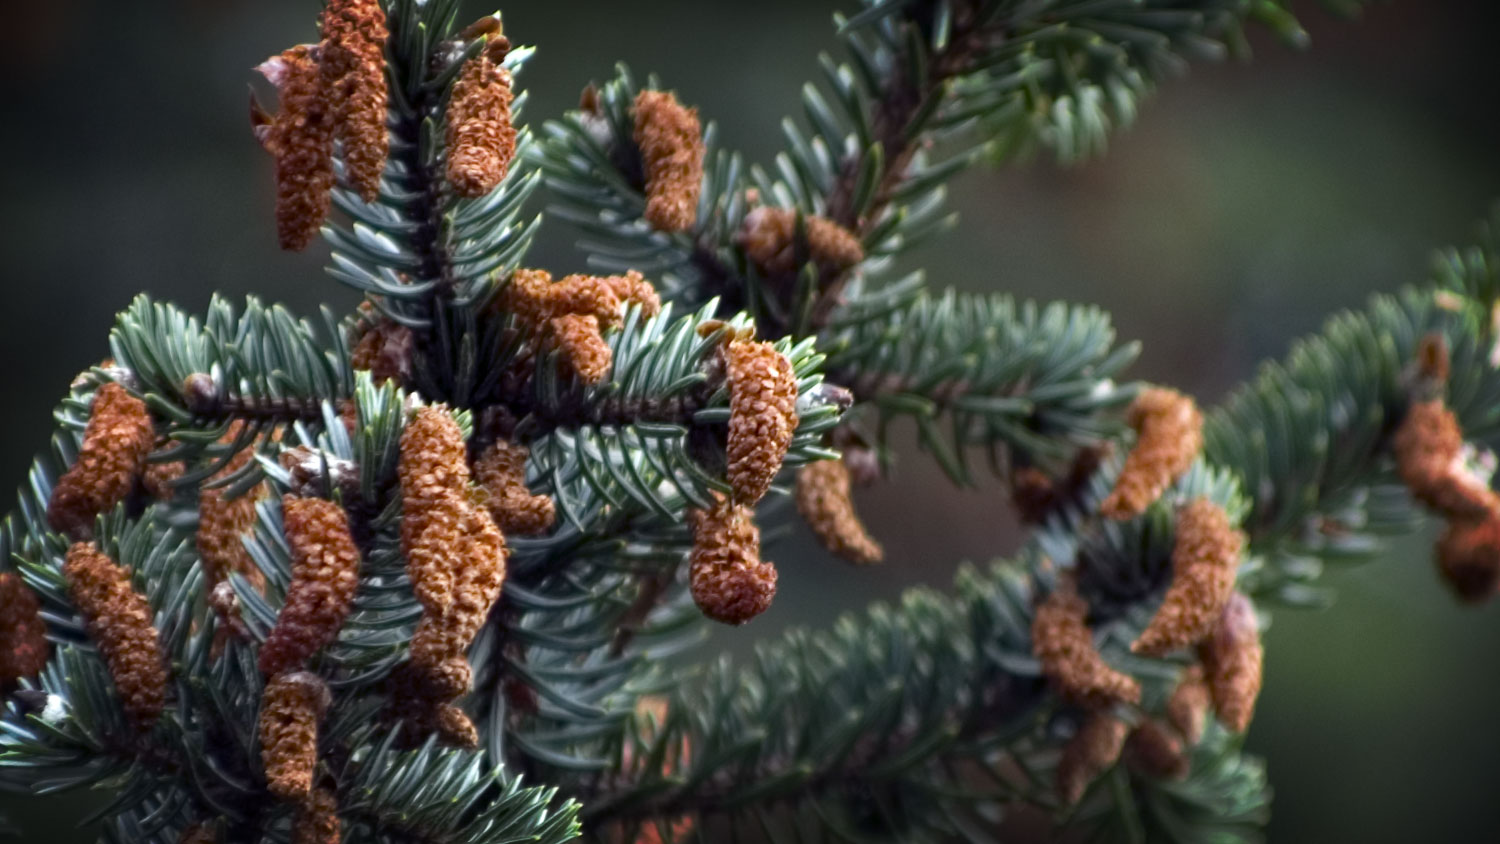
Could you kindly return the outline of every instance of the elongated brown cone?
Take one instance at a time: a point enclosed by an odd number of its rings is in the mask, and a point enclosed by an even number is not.
[[[1090,784],[1119,760],[1129,728],[1125,723],[1107,712],[1097,712],[1089,716],[1071,740],[1065,745],[1055,773],[1057,794],[1066,806],[1074,806],[1081,800]]]
[[[875,563],[883,559],[883,549],[869,534],[853,508],[850,472],[842,460],[826,460],[809,464],[800,470],[797,477],[796,501],[799,512],[826,549],[850,561],[861,564]]]
[[[1414,497],[1433,510],[1451,519],[1480,519],[1500,514],[1500,498],[1481,480],[1464,468],[1462,456],[1464,437],[1456,417],[1440,399],[1413,403],[1392,440],[1399,475]]]
[[[325,788],[319,787],[312,790],[307,800],[300,806],[293,820],[291,844],[340,844],[342,837],[342,825],[338,815],[336,794]]]
[[[280,92],[280,111],[269,124],[256,128],[264,146],[276,157],[276,213],[279,243],[282,249],[299,251],[307,247],[316,236],[331,207],[331,190],[334,184],[333,145],[337,109],[323,85],[316,47],[300,44],[263,63],[258,69]]]
[[[227,497],[224,487],[205,486],[199,490],[199,513],[196,544],[205,578],[209,589],[228,578],[231,573],[240,573],[259,589],[264,583],[264,577],[244,546],[243,537],[252,530],[257,520],[256,504],[265,489],[262,484],[234,498]],[[221,480],[239,471],[254,459],[254,447],[248,447],[236,452],[214,476],[212,480]],[[241,424],[236,422],[218,442],[228,445],[240,436]]]
[[[746,217],[737,239],[748,257],[765,275],[779,275],[796,271],[799,267],[799,246],[796,235],[796,209],[764,206],[754,209]],[[858,236],[831,220],[818,216],[805,216],[804,221],[806,258],[826,272],[841,272],[861,262],[865,257]]]
[[[1151,621],[1132,646],[1133,651],[1158,656],[1195,643],[1208,635],[1221,615],[1234,587],[1244,536],[1234,529],[1224,508],[1207,499],[1197,499],[1180,509],[1172,558],[1173,579],[1161,604]]]
[[[316,674],[298,671],[278,675],[268,682],[263,692],[259,721],[262,763],[270,792],[280,798],[293,801],[304,801],[311,792],[317,762],[319,725],[331,699],[327,686]]]
[[[753,504],[763,497],[779,471],[797,425],[796,401],[798,393],[796,378],[789,361],[768,342],[738,341],[726,345],[726,359],[730,392],[730,419],[727,445],[728,479],[737,500],[744,504]]]
[[[676,232],[690,230],[696,221],[702,182],[705,150],[696,110],[683,107],[671,93],[644,89],[634,100],[634,138],[640,150],[645,177],[646,208],[644,214],[646,220],[658,231]]]
[[[775,595],[777,575],[774,565],[760,560],[759,532],[753,521],[753,510],[716,494],[716,505],[710,510],[689,509],[687,516],[695,538],[690,560],[690,586],[695,603],[711,619],[733,625],[743,624],[767,609]]]
[[[1202,643],[1198,650],[1220,722],[1233,732],[1243,732],[1250,724],[1262,681],[1263,652],[1253,606],[1248,598],[1236,591],[1231,598],[1209,639]]]
[[[550,321],[551,336],[560,354],[561,370],[585,384],[597,384],[607,376],[612,366],[612,349],[603,338],[597,318],[591,315],[565,314]]]
[[[268,676],[302,668],[311,656],[334,640],[348,615],[358,583],[360,555],[350,532],[347,513],[335,502],[319,499],[301,499],[288,495],[283,498],[284,533],[291,552],[291,583],[276,621],[259,653],[259,669]]]
[[[459,196],[472,198],[486,195],[503,181],[515,154],[517,133],[511,122],[511,111],[513,95],[511,75],[486,52],[466,61],[452,90],[447,110],[447,177],[450,185]]]
[[[46,637],[46,626],[40,615],[40,604],[34,592],[13,572],[2,572],[0,576],[0,693],[7,691],[16,680],[25,677],[34,677],[43,669],[50,655],[50,645]]]
[[[130,572],[87,543],[77,543],[69,548],[63,569],[70,597],[84,619],[87,630],[104,660],[124,710],[138,729],[146,730],[157,720],[165,704],[168,676],[151,609],[145,598],[132,588]]]
[[[386,16],[378,0],[329,0],[322,17],[323,40],[320,67],[324,89],[332,93],[336,107],[336,132],[343,145],[343,154],[349,182],[366,202],[374,202],[378,196],[380,180],[388,156],[389,142],[386,125],[388,93],[384,57],[384,46],[388,36]]]
[[[1071,579],[1063,578],[1053,592],[1037,607],[1032,626],[1033,653],[1041,663],[1043,672],[1064,699],[1090,707],[1104,707],[1118,702],[1139,703],[1141,690],[1135,679],[1112,668],[1106,663],[1096,647],[1086,621],[1088,606],[1077,593]]]
[[[117,383],[101,385],[95,394],[83,441],[76,459],[55,485],[48,503],[48,521],[53,529],[73,537],[91,536],[94,519],[123,501],[144,471],[154,440],[152,423],[146,404]]]
[[[1190,397],[1166,388],[1148,388],[1139,394],[1128,411],[1127,422],[1137,431],[1137,440],[1110,495],[1101,503],[1100,512],[1110,519],[1125,520],[1141,515],[1151,503],[1157,500],[1172,482],[1189,468],[1202,447],[1202,414]]]
[[[555,522],[555,505],[549,496],[532,494],[526,486],[526,466],[529,450],[523,445],[502,440],[494,443],[486,449],[474,466],[474,475],[486,494],[485,502],[498,527],[506,534],[531,535],[547,532]]]

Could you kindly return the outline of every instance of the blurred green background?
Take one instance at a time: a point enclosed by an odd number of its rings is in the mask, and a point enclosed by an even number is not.
[[[914,258],[935,285],[1097,302],[1114,313],[1122,337],[1147,341],[1134,376],[1180,385],[1209,404],[1336,309],[1358,305],[1372,292],[1422,280],[1431,247],[1467,241],[1472,224],[1500,194],[1500,97],[1493,39],[1500,13],[1493,1],[1408,0],[1375,7],[1356,24],[1306,12],[1314,48],[1300,54],[1258,37],[1254,63],[1203,67],[1169,85],[1103,159],[1064,171],[1046,162],[969,174],[952,193],[960,228]],[[0,319],[0,360],[11,360],[9,412],[0,418],[0,476],[20,482],[30,457],[50,436],[50,410],[73,373],[104,356],[111,316],[141,290],[200,309],[214,290],[236,297],[252,292],[309,313],[321,301],[352,305],[352,294],[321,277],[322,250],[292,256],[275,250],[269,162],[250,137],[244,103],[252,66],[270,53],[315,36],[315,0],[7,0],[0,32],[0,275],[8,298]],[[1396,545],[1385,560],[1328,578],[1342,592],[1339,606],[1327,614],[1279,614],[1268,637],[1267,685],[1248,746],[1269,759],[1276,796],[1272,842],[1500,839],[1493,759],[1500,758],[1500,684],[1490,672],[1500,656],[1500,608],[1460,610],[1433,578],[1426,535]],[[572,105],[585,82],[607,76],[615,59],[660,74],[754,160],[766,161],[777,150],[779,117],[795,111],[798,86],[816,73],[816,53],[833,45],[829,12],[848,3],[802,0],[745,2],[518,0],[504,9],[511,39],[542,48],[521,82],[533,91],[528,116],[536,122]],[[767,554],[781,564],[781,594],[774,609],[745,629],[719,632],[709,647],[742,650],[788,624],[816,624],[915,582],[945,585],[956,561],[1004,555],[1018,540],[997,484],[956,491],[911,447],[891,483],[860,495],[861,511],[887,544],[890,562],[876,571],[849,569],[815,551],[799,528]],[[74,831],[80,800],[0,801],[33,842],[93,841],[92,833]],[[544,234],[531,262],[565,272],[583,267],[564,225]]]

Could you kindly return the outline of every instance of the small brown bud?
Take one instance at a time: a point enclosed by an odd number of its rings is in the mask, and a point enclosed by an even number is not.
[[[658,231],[675,232],[690,230],[696,222],[703,175],[705,150],[696,109],[684,108],[671,93],[649,90],[639,92],[634,102],[634,138],[641,154],[645,178],[645,219]]]
[[[800,470],[797,477],[796,501],[799,512],[825,547],[832,552],[852,562],[862,564],[876,563],[883,559],[883,549],[869,534],[857,515],[852,501],[850,473],[842,460],[826,460],[809,464]]]
[[[1033,653],[1041,663],[1043,672],[1064,699],[1089,707],[1103,707],[1118,702],[1139,703],[1141,690],[1136,679],[1109,667],[1096,647],[1086,620],[1088,608],[1086,602],[1078,595],[1071,578],[1063,578],[1056,589],[1036,609],[1032,627]]]
[[[1182,738],[1171,728],[1152,718],[1142,722],[1131,731],[1124,748],[1126,759],[1133,769],[1157,779],[1180,780],[1188,775],[1190,763]]]
[[[512,80],[509,71],[496,64],[489,55],[481,54],[465,62],[453,87],[447,109],[447,179],[458,196],[474,198],[486,195],[504,179],[515,153],[517,133],[511,122]]]
[[[1140,393],[1129,408],[1126,420],[1137,433],[1137,438],[1112,492],[1101,504],[1100,512],[1110,519],[1125,520],[1141,515],[1152,502],[1156,501],[1173,481],[1190,467],[1202,447],[1202,414],[1190,397],[1166,388],[1149,388]]]
[[[1158,656],[1195,643],[1208,635],[1219,618],[1233,590],[1244,536],[1233,527],[1224,508],[1207,499],[1197,499],[1179,510],[1172,560],[1173,579],[1161,604],[1149,624],[1132,645],[1132,651]]]
[[[1236,591],[1232,596],[1212,634],[1198,649],[1219,719],[1229,730],[1237,733],[1245,731],[1249,726],[1262,681],[1263,652],[1253,606],[1248,598]]]
[[[342,143],[349,182],[366,202],[374,202],[378,196],[380,180],[387,159],[389,144],[386,125],[388,93],[383,49],[389,34],[385,14],[378,0],[329,0],[323,12],[321,24],[323,39],[320,67],[322,86],[336,105],[336,132]]]
[[[123,501],[143,471],[154,440],[153,426],[145,402],[129,394],[120,384],[104,384],[96,391],[83,441],[75,462],[58,480],[49,499],[48,520],[53,529],[73,537],[91,537],[94,519]]]
[[[307,247],[316,236],[331,207],[331,191],[335,178],[332,160],[336,109],[322,83],[315,46],[298,45],[263,63],[258,69],[280,91],[281,109],[270,125],[257,132],[266,148],[275,156],[277,192],[276,211],[280,247],[287,250],[299,251]]]
[[[1056,787],[1059,798],[1067,806],[1077,805],[1092,782],[1116,764],[1122,752],[1128,729],[1125,723],[1107,712],[1092,713],[1064,748],[1056,770]]]
[[[1183,671],[1178,683],[1168,700],[1166,712],[1169,723],[1182,735],[1189,745],[1196,745],[1201,739],[1205,728],[1211,696],[1201,665],[1194,664]]]
[[[89,634],[103,657],[124,710],[138,729],[149,729],[159,716],[165,704],[168,676],[150,606],[144,597],[133,589],[129,572],[88,543],[76,543],[69,548],[63,569],[70,598],[82,616]]]
[[[15,681],[24,677],[34,677],[41,672],[50,656],[50,645],[46,637],[46,626],[40,615],[40,605],[34,593],[15,572],[2,572],[0,576],[0,693],[8,691]]]
[[[752,505],[763,497],[779,470],[798,423],[795,406],[798,394],[797,380],[790,363],[772,344],[764,342],[732,342],[726,348],[726,362],[730,392],[730,419],[727,445],[728,479],[737,501]]]
[[[330,789],[319,787],[312,790],[307,800],[300,805],[293,821],[291,844],[340,844],[342,837],[342,827],[337,811],[337,797]]]
[[[259,722],[262,762],[270,792],[280,798],[291,801],[305,801],[311,793],[318,752],[318,727],[331,699],[327,686],[316,674],[298,671],[277,675],[266,686],[263,693]]]
[[[1491,599],[1500,584],[1500,518],[1492,516],[1477,520],[1451,520],[1436,546],[1436,559],[1440,574],[1459,599],[1467,603],[1478,603]]]
[[[259,668],[267,677],[302,668],[311,656],[335,639],[349,613],[358,583],[360,555],[350,532],[347,514],[337,503],[321,499],[301,499],[288,495],[283,498],[284,533],[291,552],[291,582],[276,622],[259,652]]]
[[[486,503],[498,527],[506,534],[531,535],[543,533],[551,528],[555,520],[555,506],[549,496],[531,494],[526,485],[526,463],[529,450],[523,445],[502,440],[488,447],[474,466],[474,476],[486,492]]]
[[[774,565],[760,560],[759,532],[753,521],[753,510],[716,494],[716,505],[710,510],[688,509],[688,520],[693,532],[694,542],[690,560],[690,588],[696,604],[711,619],[733,625],[743,624],[767,609],[775,595],[777,575]]]

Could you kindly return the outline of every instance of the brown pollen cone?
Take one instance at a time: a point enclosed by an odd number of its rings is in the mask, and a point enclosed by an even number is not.
[[[850,473],[842,460],[825,460],[812,463],[800,469],[797,476],[796,501],[798,511],[825,548],[845,559],[858,564],[871,564],[883,560],[883,548],[869,535],[853,506]]]
[[[215,844],[218,838],[214,825],[208,822],[204,822],[191,825],[181,831],[178,840],[178,844]]]
[[[1168,721],[1190,745],[1196,745],[1201,739],[1206,725],[1208,710],[1211,704],[1211,694],[1201,665],[1194,664],[1183,671],[1178,683],[1168,700],[1166,710]]]
[[[1219,720],[1230,730],[1237,733],[1245,731],[1251,722],[1255,703],[1262,683],[1263,651],[1253,607],[1249,599],[1235,591],[1209,638],[1199,645],[1198,651]]]
[[[91,537],[94,518],[123,501],[144,471],[154,440],[152,423],[146,404],[116,383],[103,384],[96,392],[81,447],[75,461],[56,483],[49,499],[47,516],[51,528],[72,537]]]
[[[264,146],[276,157],[276,213],[279,243],[282,249],[296,251],[306,248],[316,236],[331,207],[331,192],[335,179],[332,159],[336,109],[323,85],[315,47],[300,44],[263,63],[259,69],[279,90],[281,109],[264,133]]]
[[[763,497],[780,469],[796,428],[798,419],[795,407],[798,394],[797,381],[789,361],[768,342],[741,341],[727,344],[725,353],[730,394],[730,418],[727,443],[728,478],[737,501],[752,505]]]
[[[337,811],[337,799],[335,794],[327,788],[317,787],[312,790],[307,798],[299,807],[294,817],[291,833],[291,844],[340,844],[342,837],[342,827]]]
[[[325,683],[315,674],[298,671],[278,675],[268,682],[263,692],[259,721],[262,762],[270,792],[283,800],[304,801],[311,792],[317,760],[319,724],[330,702],[330,693]]]
[[[1139,724],[1130,733],[1124,748],[1125,756],[1131,767],[1151,777],[1179,781],[1189,773],[1190,762],[1182,737],[1170,727],[1153,718]]]
[[[640,150],[645,178],[645,219],[655,229],[666,232],[688,231],[696,222],[703,177],[705,149],[696,110],[682,106],[671,93],[644,89],[634,100],[634,139]]]
[[[733,625],[743,624],[767,609],[775,596],[777,575],[774,565],[760,560],[759,532],[753,521],[753,510],[717,494],[715,506],[710,510],[688,509],[688,520],[693,532],[694,542],[690,558],[690,589],[695,602],[705,615],[716,621]]]
[[[1089,716],[1071,740],[1065,745],[1055,773],[1057,794],[1066,806],[1076,805],[1083,797],[1089,785],[1117,762],[1123,749],[1128,729],[1125,723],[1107,712],[1096,712]]]
[[[76,543],[69,548],[63,570],[70,598],[82,616],[87,630],[103,658],[125,712],[138,729],[147,730],[158,718],[165,704],[168,675],[149,604],[144,597],[133,589],[129,572],[88,543]]]
[[[142,473],[142,483],[148,493],[154,498],[164,501],[170,500],[176,493],[174,482],[185,474],[186,468],[182,461],[172,461],[170,462],[147,462]]]
[[[1063,578],[1053,592],[1037,607],[1032,626],[1033,653],[1041,663],[1043,671],[1061,696],[1076,704],[1098,708],[1119,702],[1139,703],[1141,690],[1135,679],[1110,667],[1097,649],[1086,620],[1088,608],[1070,578]]]
[[[486,195],[503,181],[515,154],[517,134],[512,124],[512,80],[509,71],[496,64],[489,53],[482,53],[465,62],[452,88],[446,116],[447,130],[447,178],[451,187],[459,196],[473,198]]]
[[[1179,510],[1172,558],[1173,579],[1156,613],[1132,646],[1133,651],[1158,657],[1195,643],[1208,635],[1219,618],[1233,590],[1244,535],[1233,527],[1224,509],[1208,499],[1196,499]]]
[[[497,525],[504,534],[531,535],[543,533],[551,528],[555,520],[555,508],[553,500],[549,496],[532,494],[527,487],[525,469],[529,451],[524,445],[501,440],[494,443],[486,449],[474,466],[474,476],[486,493],[486,504]]]
[[[798,270],[798,245],[796,234],[797,210],[763,205],[746,215],[738,241],[749,259],[767,275],[781,275]],[[862,245],[856,235],[833,221],[819,216],[805,216],[804,221],[806,236],[806,257],[824,271],[843,272],[864,260]]]
[[[46,637],[46,626],[40,615],[40,604],[34,593],[15,572],[2,572],[0,576],[0,693],[6,692],[19,678],[36,676],[44,667],[50,655],[50,645]]]
[[[384,47],[388,34],[386,18],[378,0],[329,0],[322,16],[323,52],[320,65],[322,86],[336,98],[336,133],[342,142],[348,180],[366,202],[374,202],[378,196],[380,180],[388,156],[389,144],[386,125],[388,92],[385,72]]]
[[[1393,438],[1392,444],[1399,476],[1415,498],[1431,509],[1449,518],[1478,519],[1500,512],[1500,498],[1485,484],[1466,470],[1462,464],[1463,434],[1456,417],[1440,398],[1412,404]]]
[[[1173,481],[1191,466],[1203,443],[1202,432],[1203,418],[1195,402],[1189,397],[1168,388],[1147,388],[1139,394],[1127,411],[1127,422],[1137,433],[1137,441],[1128,456],[1113,490],[1101,504],[1100,511],[1107,518],[1125,520],[1141,515],[1152,502],[1156,501]]]
[[[612,350],[603,337],[597,317],[570,313],[552,319],[549,323],[552,340],[559,352],[562,371],[585,384],[597,384],[606,378],[612,365]]]
[[[337,503],[321,499],[301,499],[288,495],[283,498],[284,533],[291,552],[291,582],[275,623],[259,653],[259,668],[267,677],[302,668],[312,655],[335,639],[349,613],[358,583],[360,554],[350,532],[347,514]]]
[[[203,487],[199,493],[199,514],[196,543],[208,589],[227,579],[232,571],[243,575],[259,588],[264,585],[264,577],[245,548],[242,539],[256,524],[256,503],[264,491],[263,484],[233,499],[226,497],[223,487]],[[212,478],[218,480],[237,472],[254,459],[254,446],[239,450]],[[240,426],[237,422],[218,442],[226,445],[235,442],[240,432]]]
[[[1492,597],[1500,584],[1500,518],[1491,517],[1478,520],[1451,520],[1436,545],[1436,560],[1439,573],[1459,599],[1467,603],[1480,603]]]

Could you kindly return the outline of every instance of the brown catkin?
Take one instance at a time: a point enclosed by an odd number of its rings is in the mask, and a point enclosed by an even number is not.
[[[320,787],[312,789],[306,800],[299,806],[293,820],[291,835],[291,844],[339,844],[342,839],[342,828],[339,816],[336,796],[330,789]]]
[[[1477,520],[1452,519],[1436,544],[1436,561],[1439,574],[1459,599],[1467,603],[1480,603],[1492,597],[1500,585],[1500,518],[1490,517]]]
[[[181,461],[171,461],[169,462],[148,462],[144,467],[141,478],[146,491],[154,498],[164,501],[172,499],[176,492],[175,482],[185,474],[187,466]]]
[[[760,561],[759,532],[753,521],[753,509],[716,494],[715,505],[709,510],[688,509],[688,520],[693,532],[694,543],[690,557],[690,589],[695,602],[704,614],[714,620],[733,625],[743,624],[768,608],[776,592],[777,573],[773,563]]]
[[[728,344],[725,355],[730,393],[730,418],[727,443],[728,478],[737,500],[744,504],[753,504],[762,498],[780,469],[798,422],[795,406],[798,394],[797,380],[789,361],[768,342],[741,341]]]
[[[1132,645],[1132,651],[1158,656],[1195,643],[1208,635],[1221,615],[1233,589],[1244,536],[1234,528],[1224,508],[1207,499],[1197,499],[1180,509],[1178,515],[1172,559],[1173,578],[1160,606],[1146,628]]]
[[[49,499],[47,515],[49,524],[57,531],[76,537],[91,537],[94,519],[125,499],[144,470],[154,439],[152,423],[146,404],[117,384],[111,383],[100,387],[95,394],[84,436],[77,458],[57,482]]]
[[[1208,710],[1211,704],[1211,694],[1201,665],[1195,663],[1184,670],[1166,705],[1167,720],[1190,745],[1196,745],[1201,739],[1206,725]]]
[[[850,472],[842,460],[826,460],[812,463],[799,470],[797,478],[796,501],[798,510],[813,532],[828,550],[854,563],[871,564],[883,559],[883,549],[869,534],[853,508]]]
[[[1393,438],[1392,446],[1399,475],[1414,497],[1433,510],[1451,519],[1480,519],[1500,512],[1500,498],[1481,480],[1465,469],[1462,456],[1464,436],[1456,417],[1440,398],[1412,404]]]
[[[504,534],[531,535],[543,533],[551,528],[555,520],[555,508],[553,500],[549,496],[532,494],[526,486],[526,462],[530,451],[523,445],[502,440],[494,443],[486,449],[474,466],[474,477],[485,491],[485,502],[496,524]]]
[[[1128,764],[1134,769],[1151,777],[1160,779],[1179,780],[1188,775],[1190,763],[1182,738],[1173,728],[1153,718],[1139,723],[1129,734],[1124,750]]]
[[[1235,591],[1209,638],[1199,645],[1198,651],[1219,720],[1230,730],[1238,733],[1247,729],[1252,719],[1255,704],[1262,682],[1263,654],[1258,625],[1252,603],[1242,594]]]
[[[124,710],[138,729],[147,729],[157,720],[165,704],[168,676],[150,606],[144,597],[133,589],[129,571],[89,544],[80,542],[69,547],[63,569],[70,598],[81,614],[88,632],[102,655]]]
[[[466,60],[453,86],[447,110],[447,179],[456,194],[470,198],[484,196],[500,184],[507,172],[515,153],[517,133],[511,123],[512,83],[510,72],[496,64],[488,53]]]
[[[311,790],[317,761],[319,724],[330,702],[330,693],[325,683],[316,675],[308,672],[297,671],[277,675],[266,684],[262,697],[259,724],[262,762],[269,791],[277,797],[291,801],[305,801]]]
[[[1090,783],[1114,765],[1121,755],[1128,729],[1125,723],[1107,712],[1097,712],[1090,715],[1064,747],[1056,771],[1056,790],[1061,801],[1068,806],[1076,805],[1083,797]]]
[[[1189,468],[1202,447],[1202,415],[1194,401],[1189,397],[1168,388],[1147,388],[1140,393],[1129,408],[1126,420],[1137,433],[1137,441],[1128,456],[1113,490],[1100,506],[1101,513],[1110,519],[1123,520],[1140,516],[1152,502],[1156,501],[1173,481]]]
[[[634,139],[640,151],[645,179],[645,218],[656,230],[668,232],[686,231],[695,226],[703,178],[705,149],[696,109],[684,107],[668,92],[645,90],[639,93],[634,102]]]
[[[746,217],[737,240],[750,260],[766,275],[779,275],[797,271],[799,246],[796,235],[797,213],[795,209],[764,206],[754,209]],[[806,236],[806,257],[825,271],[842,272],[864,260],[862,245],[855,234],[831,220],[818,216],[805,216],[804,221]]]
[[[1033,653],[1041,663],[1043,671],[1062,697],[1078,704],[1093,707],[1107,706],[1116,702],[1139,703],[1141,690],[1135,679],[1110,667],[1096,648],[1091,631],[1087,625],[1087,604],[1077,593],[1071,579],[1064,578],[1051,594],[1037,607],[1032,626]]]
[[[339,504],[321,499],[301,499],[288,495],[283,498],[283,529],[291,554],[291,582],[276,621],[259,653],[259,668],[264,675],[270,676],[301,668],[312,655],[335,639],[349,613],[358,583],[360,554],[351,534],[347,515]]]
[[[15,572],[2,572],[0,576],[0,693],[6,691],[17,680],[24,677],[34,677],[43,669],[50,655],[50,645],[46,637],[46,626],[40,615],[40,604],[35,594]]]
[[[322,85],[336,104],[336,132],[342,143],[348,181],[367,203],[376,200],[389,149],[386,123],[388,94],[383,48],[388,37],[386,16],[378,0],[329,0],[322,15],[322,52],[320,67]]]
[[[600,281],[611,289],[620,301],[636,304],[644,317],[654,317],[661,312],[661,300],[653,285],[634,269],[623,275],[601,277]]]
[[[207,584],[209,588],[227,579],[230,573],[240,573],[258,587],[263,586],[264,578],[243,543],[242,537],[253,528],[257,520],[256,503],[264,489],[262,484],[234,498],[228,498],[223,487],[202,487],[199,493],[199,515],[196,536],[196,545]],[[254,446],[249,446],[234,454],[214,476],[214,480],[222,479],[242,469],[254,459]],[[219,442],[228,446],[236,441],[241,433],[240,423],[234,423]]]
[[[467,714],[458,706],[451,704],[442,704],[437,709],[435,720],[435,729],[441,739],[448,745],[470,750],[478,748],[479,738],[477,729]]]
[[[553,318],[549,323],[551,336],[559,352],[562,372],[585,384],[596,384],[604,380],[609,373],[612,365],[612,350],[601,334],[599,321],[592,315],[570,314]]]
[[[331,190],[334,184],[333,149],[336,109],[322,83],[316,47],[300,44],[261,64],[260,71],[278,88],[281,104],[279,113],[268,128],[264,143],[276,160],[276,213],[279,243],[282,249],[299,251],[307,247],[316,236],[331,207]]]

